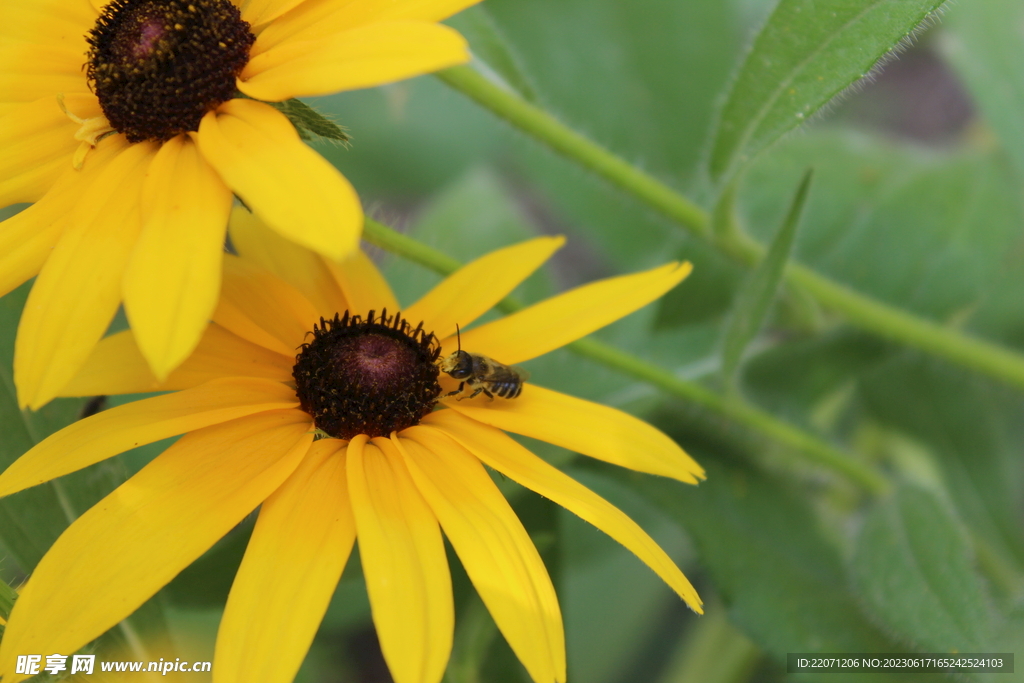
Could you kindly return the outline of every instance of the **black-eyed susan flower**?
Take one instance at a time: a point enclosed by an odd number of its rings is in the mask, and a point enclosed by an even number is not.
[[[651,302],[681,281],[691,268],[679,263],[583,286],[496,321],[465,329],[542,264],[562,243],[561,238],[539,238],[485,255],[448,277],[400,315],[395,297],[373,264],[361,253],[342,266],[283,239],[239,209],[230,233],[241,257],[226,255],[221,300],[196,352],[162,383],[149,372],[131,330],[104,339],[64,393],[83,395],[169,390],[161,395],[111,409],[71,425],[37,445],[0,476],[0,495],[7,495],[76,470],[140,444],[184,434],[176,443],[72,524],[43,558],[22,591],[0,646],[0,677],[13,683],[17,653],[74,651],[128,615],[258,506],[260,514],[228,599],[217,638],[213,675],[215,683],[285,683],[295,677],[357,539],[382,652],[397,683],[439,683],[451,651],[454,620],[452,591],[442,534],[447,537],[503,635],[536,682],[565,681],[564,631],[555,592],[538,552],[485,466],[547,497],[608,533],[640,558],[698,612],[701,602],[682,572],[642,529],[614,506],[526,449],[502,430],[538,438],[623,467],[696,484],[702,469],[664,434],[626,413],[527,383],[516,399],[445,396],[459,384],[440,371],[438,360],[457,349],[456,328],[462,325],[461,348],[506,363],[522,362],[569,343]]]
[[[378,85],[465,61],[469,56],[462,36],[437,22],[477,0],[34,0],[0,3],[0,207],[25,201],[36,204],[0,224],[0,295],[38,274],[19,328],[14,377],[22,406],[37,408],[51,399],[75,375],[123,302],[140,350],[157,376],[164,379],[196,346],[217,300],[224,233],[234,193],[276,231],[330,259],[340,260],[355,250],[362,224],[361,206],[351,185],[325,160],[305,145],[286,116],[267,103]]]

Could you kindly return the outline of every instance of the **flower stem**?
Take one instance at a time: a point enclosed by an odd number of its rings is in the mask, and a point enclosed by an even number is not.
[[[458,66],[440,72],[436,75],[447,84],[560,154],[590,170],[746,266],[756,265],[765,251],[764,246],[742,233],[713,234],[707,212],[663,183],[566,126],[549,114],[490,81],[471,67]],[[874,334],[911,346],[1024,389],[1024,356],[1004,347],[937,324],[866,296],[821,275],[806,266],[791,262],[786,271],[786,282],[807,292],[822,305],[844,316],[851,324]]]
[[[889,489],[887,480],[868,466],[825,441],[736,398],[725,398],[695,383],[674,376],[665,369],[594,339],[586,338],[574,342],[566,347],[575,353],[654,386],[669,394],[696,404],[763,434],[801,454],[805,459],[843,475],[871,493],[880,494]],[[363,237],[372,244],[444,275],[449,275],[462,265],[459,261],[367,217]],[[507,313],[523,308],[523,304],[508,296],[498,307]]]

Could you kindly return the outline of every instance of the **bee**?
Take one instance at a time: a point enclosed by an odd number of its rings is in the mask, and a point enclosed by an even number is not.
[[[473,398],[482,393],[492,400],[495,394],[502,398],[513,399],[519,396],[529,375],[527,371],[517,367],[503,364],[486,356],[461,350],[461,336],[457,326],[459,350],[440,360],[440,369],[454,379],[461,380],[457,389],[446,394],[441,398],[460,394],[468,384],[472,392],[469,396],[463,396],[458,399]]]

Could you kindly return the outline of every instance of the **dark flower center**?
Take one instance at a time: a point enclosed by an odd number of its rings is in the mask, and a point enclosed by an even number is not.
[[[385,309],[379,318],[371,310],[366,319],[346,313],[314,326],[312,341],[303,345],[293,368],[296,390],[302,409],[313,417],[316,428],[336,438],[350,439],[359,434],[366,434],[371,437],[384,436],[416,424],[431,411],[441,391],[438,381],[439,369],[436,363],[440,353],[440,346],[433,334],[424,332],[421,323],[414,328],[398,314],[390,317]]]
[[[111,0],[86,38],[90,46],[87,67],[88,79],[111,126],[132,142],[147,140],[165,141],[180,133],[197,130],[200,121],[207,112],[235,96],[237,76],[247,63],[249,50],[255,39],[239,11],[229,0]]]

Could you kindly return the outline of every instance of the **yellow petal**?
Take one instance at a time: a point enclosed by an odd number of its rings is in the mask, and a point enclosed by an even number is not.
[[[78,172],[69,165],[49,192],[39,201],[12,217],[0,223],[0,296],[4,295],[38,273],[56,245],[69,218],[79,203],[80,199],[93,180],[127,145],[122,136],[114,136],[102,142],[88,157],[84,169]]]
[[[471,400],[446,400],[447,406],[482,423],[558,445],[573,451],[633,470],[669,477],[691,484],[705,478],[703,469],[670,438],[658,429],[622,411],[527,383],[519,397],[513,400],[489,400],[482,396]]]
[[[417,487],[430,506],[498,627],[535,682],[566,681],[565,645],[562,619],[554,589],[540,556],[520,521],[478,460],[462,447],[439,432],[418,430],[415,440],[394,438]]]
[[[355,0],[339,4],[336,0],[306,0],[293,10],[283,15],[260,34],[250,53],[254,56],[284,42],[315,41],[335,35],[372,22],[401,21],[440,21],[480,1],[478,0],[405,0],[398,2],[391,0]]]
[[[218,378],[235,377],[265,378],[283,383],[292,381],[291,371],[295,356],[284,356],[247,341],[212,322],[207,328],[195,351],[163,382],[158,382],[138,348],[131,330],[112,335],[99,342],[81,370],[61,392],[59,396],[83,396],[110,395],[188,389]]]
[[[355,541],[356,531],[348,496],[344,441],[324,438],[314,443],[303,462],[287,481],[263,503],[255,528],[232,586],[218,633],[213,671],[215,683],[289,683],[295,677],[325,613]]]
[[[275,339],[280,346],[274,348],[293,357],[319,317],[313,305],[294,288],[252,262],[232,255],[224,255],[223,260],[224,277],[220,304],[229,304]],[[235,331],[228,323],[220,322],[219,309],[214,318],[217,322]]]
[[[282,101],[293,97],[323,95],[343,91],[376,86],[428,73],[469,60],[468,46],[460,34],[447,26],[429,22],[399,21],[370,24],[315,41],[287,42],[260,53],[250,59],[237,82],[239,90],[253,98],[270,101]]]
[[[73,423],[45,439],[15,461],[0,477],[0,496],[5,496],[80,469],[135,447],[194,430],[263,412],[296,407],[298,402],[293,390],[279,383],[267,380],[244,378],[219,379],[192,389],[130,403],[107,410]],[[307,426],[312,423],[306,415]]]
[[[672,560],[643,529],[624,513],[589,489],[549,464],[499,430],[463,417],[451,411],[438,411],[428,416],[422,425],[403,431],[403,436],[423,443],[429,448],[446,434],[457,441],[487,465],[513,480],[572,512],[604,532],[627,548],[654,571],[697,613],[702,613],[702,603],[694,588]]]
[[[693,267],[687,262],[670,264],[642,273],[611,278],[582,286],[534,305],[522,311],[463,333],[462,348],[472,352],[484,354],[506,364],[523,362],[570,343],[635,311],[661,296],[675,286],[689,274]],[[455,350],[456,340],[451,338],[445,342],[445,353]]]
[[[184,437],[83,515],[65,531],[37,566],[12,611],[0,648],[0,674],[5,682],[26,678],[14,674],[17,655],[28,653],[72,653],[118,623],[192,562],[264,500],[292,473],[313,440],[306,424],[294,415],[299,411],[280,411],[249,417],[203,430]]]
[[[380,312],[386,308],[392,315],[399,310],[399,304],[388,283],[371,259],[359,249],[339,265],[329,261],[326,264],[342,291],[348,304],[348,311],[365,316],[371,309]]]
[[[500,301],[547,260],[565,243],[563,237],[541,237],[492,252],[464,266],[441,282],[406,311],[409,320],[424,320],[424,329],[431,331],[441,340],[456,332],[456,324],[464,328]]]
[[[89,94],[89,89],[82,67],[84,60],[84,51],[68,46],[43,45],[4,41],[0,46],[0,64],[5,65],[0,71],[0,101],[28,103],[46,97],[54,97],[58,94]]]
[[[259,217],[242,207],[236,207],[232,212],[229,229],[232,243],[236,250],[244,259],[254,262],[299,290],[317,309],[318,314],[326,318],[331,318],[337,313],[346,311],[347,307],[342,291],[327,265],[318,254],[284,238],[267,226]]]
[[[347,459],[350,497],[358,534],[360,554],[374,621],[383,654],[395,683],[440,683],[451,650],[454,627],[454,607],[449,571],[443,543],[436,518],[418,492],[401,458],[384,452],[360,434],[349,443]]]
[[[295,350],[278,340],[245,315],[237,306],[221,297],[213,316],[214,322],[247,341],[284,356],[294,358]]]
[[[97,14],[87,0],[35,0],[28,2],[10,2],[0,3],[0,36],[11,41],[58,46],[66,46],[76,51],[79,57],[79,66],[88,47],[85,40],[85,34],[94,26]]]
[[[58,241],[63,229],[65,215],[72,205],[69,199],[57,193],[53,193],[0,224],[0,296],[5,295],[38,273]]]
[[[21,405],[37,409],[52,399],[79,370],[109,325],[120,304],[123,271],[140,231],[139,199],[142,177],[157,148],[151,143],[140,143],[128,147],[97,174],[95,179],[85,191],[60,240],[43,267],[28,298],[20,323],[15,347],[14,374]]]
[[[303,0],[244,0],[241,4],[242,19],[254,27],[258,27],[272,21],[281,15],[303,2]]]
[[[272,228],[284,236],[329,258],[339,260],[357,248],[363,217],[361,206],[353,188],[331,164],[303,143],[287,118],[266,104],[250,100],[234,99],[204,117],[195,136],[203,155],[220,174],[229,187]]]
[[[162,380],[194,350],[216,307],[220,286],[224,238],[233,197],[230,191],[200,155],[193,141],[184,134],[163,143],[153,161],[142,188],[142,232],[126,268],[123,284],[124,306],[138,345],[157,378]]]
[[[0,148],[5,151],[0,157],[0,207],[16,203],[37,201],[53,186],[59,176],[70,168],[72,155],[81,143],[73,138],[80,125],[71,120],[58,105],[56,97],[51,95],[31,103],[22,105],[0,118]],[[67,109],[84,118],[101,115],[97,99],[91,95],[70,95],[65,98]]]

